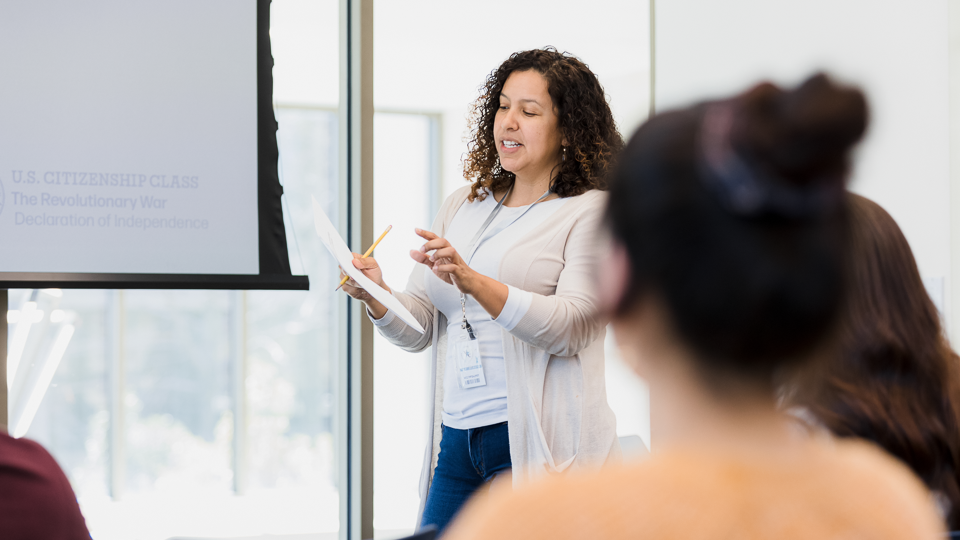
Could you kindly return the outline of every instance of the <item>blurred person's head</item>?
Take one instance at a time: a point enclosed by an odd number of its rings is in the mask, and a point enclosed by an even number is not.
[[[659,368],[669,367],[675,375],[679,364],[711,394],[734,398],[761,396],[771,401],[778,373],[809,360],[829,341],[843,291],[842,267],[847,231],[844,185],[848,176],[851,148],[861,138],[867,123],[866,101],[859,90],[838,86],[820,74],[789,91],[765,83],[729,100],[710,102],[657,115],[641,127],[628,142],[611,177],[607,217],[612,243],[611,257],[603,263],[602,301],[613,315],[615,333],[635,369],[650,380]]]
[[[552,191],[562,197],[576,196],[592,189],[606,189],[605,179],[613,157],[623,145],[601,83],[587,65],[575,57],[550,47],[514,53],[488,76],[474,105],[470,123],[469,149],[464,161],[464,175],[473,183],[470,199],[483,198],[485,188],[495,192],[508,189],[518,177],[549,177]]]
[[[948,519],[953,529],[960,527],[960,490],[957,479],[960,456],[960,364],[943,335],[938,312],[926,291],[908,242],[892,217],[881,207],[868,199],[850,194],[849,198],[850,246],[845,258],[849,275],[849,285],[839,336],[839,354],[804,378],[790,404],[804,406],[815,420],[837,436],[866,438],[873,441],[911,467],[931,489],[941,493],[949,504]]]

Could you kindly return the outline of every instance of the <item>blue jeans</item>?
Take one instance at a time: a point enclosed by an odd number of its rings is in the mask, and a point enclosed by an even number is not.
[[[465,430],[441,426],[442,436],[438,461],[425,505],[421,526],[435,525],[440,535],[464,504],[477,490],[502,473],[510,471],[511,465],[507,422]]]

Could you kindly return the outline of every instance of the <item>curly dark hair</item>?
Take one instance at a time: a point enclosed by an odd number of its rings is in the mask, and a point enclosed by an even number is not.
[[[515,179],[514,174],[502,168],[494,139],[494,123],[503,86],[511,73],[531,70],[540,73],[547,81],[549,93],[557,113],[559,129],[569,144],[567,152],[568,158],[560,163],[551,184],[551,190],[561,197],[569,197],[579,195],[591,189],[606,190],[606,174],[623,144],[603,89],[594,73],[582,61],[566,52],[560,53],[553,47],[513,53],[508,59],[490,74],[482,87],[469,119],[470,133],[467,156],[464,160],[464,175],[472,184],[469,200],[484,199],[487,194],[482,190],[501,191],[510,187]]]

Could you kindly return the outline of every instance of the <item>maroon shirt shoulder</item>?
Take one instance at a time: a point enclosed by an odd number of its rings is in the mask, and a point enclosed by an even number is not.
[[[76,498],[67,478],[52,456],[38,443],[25,439],[15,439],[4,433],[0,433],[0,538],[7,540],[47,539],[52,540],[89,540],[90,536]]]

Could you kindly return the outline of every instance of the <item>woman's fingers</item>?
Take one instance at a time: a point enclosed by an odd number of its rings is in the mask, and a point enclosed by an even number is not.
[[[378,264],[376,260],[372,257],[364,258],[355,257],[353,260],[353,264],[355,268],[362,270],[366,270],[378,268]],[[354,254],[355,256],[358,254]]]
[[[420,229],[416,229],[417,234],[428,241],[418,250],[422,253],[425,253],[450,246],[449,242],[445,239],[438,236],[432,232]]]
[[[416,228],[415,230],[416,234],[427,240],[433,240],[439,238],[438,235],[426,230]]]
[[[424,244],[420,249],[421,252],[426,253],[434,250],[441,249],[447,247],[451,247],[449,243],[446,239],[440,238],[436,238],[438,239],[431,240]]]
[[[410,253],[411,258],[417,262],[428,266],[432,266],[432,261],[430,261],[429,256],[417,250],[411,250]]]
[[[455,274],[460,268],[460,266],[456,264],[434,264],[434,270],[445,274]]]
[[[363,288],[359,287],[357,283],[354,280],[350,279],[342,286],[343,291],[352,297],[359,300],[364,298],[368,294]]]
[[[356,281],[349,277],[349,275],[344,271],[342,267],[338,266],[340,271],[339,275],[339,279],[348,278],[342,287],[342,290],[352,297],[357,298],[358,295],[365,292]],[[354,253],[355,258],[353,261],[355,267],[357,266],[358,254]],[[361,269],[363,267],[356,267]]]
[[[451,246],[449,246],[444,248],[438,249],[429,257],[431,261],[443,261],[446,259],[451,262],[458,262],[459,257],[457,251]]]
[[[436,265],[431,266],[431,270],[434,274],[438,278],[447,283],[453,285],[451,274],[447,272],[443,272],[439,270],[439,264],[434,264]]]
[[[437,277],[450,284],[454,284],[455,275],[463,269],[463,261],[454,247],[446,240],[429,231],[416,229],[417,234],[428,241],[418,250],[410,250],[410,257],[418,263],[428,266]]]

